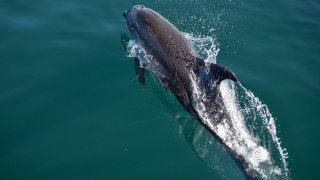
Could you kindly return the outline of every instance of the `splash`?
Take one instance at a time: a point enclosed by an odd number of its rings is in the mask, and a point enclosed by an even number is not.
[[[203,121],[221,137],[225,143],[239,154],[243,155],[245,159],[249,162],[251,167],[257,171],[263,179],[288,179],[288,166],[286,160],[288,156],[286,149],[281,147],[281,142],[277,135],[275,121],[267,106],[260,101],[252,92],[248,90],[240,83],[234,83],[230,81],[222,81],[220,88],[224,103],[231,117],[232,126],[235,128],[233,133],[227,123],[214,127],[210,124],[210,120],[206,120],[206,116],[203,116]],[[219,51],[215,44],[215,40],[211,37],[194,37],[192,34],[184,33],[185,36],[198,52],[202,52],[201,56],[205,59],[205,61],[216,63],[216,57]],[[195,138],[195,142],[199,143],[199,142],[207,148],[198,148],[198,151],[201,157],[206,158],[212,154],[208,153],[208,148],[212,148],[212,139],[209,140],[204,137],[203,142],[199,141],[204,133],[199,133]],[[206,112],[205,108],[198,104],[198,109],[203,112]],[[195,94],[201,96],[201,92],[195,88]],[[215,165],[215,169],[219,170],[220,168]]]
[[[140,63],[140,67],[148,70],[153,72],[155,74],[160,76],[164,76],[159,69],[159,65],[157,61],[155,61],[153,56],[145,51],[140,44],[136,43],[134,40],[130,40],[128,43],[127,50],[127,56],[130,57],[136,57],[139,59]]]
[[[237,99],[241,100],[242,101],[248,101],[249,103],[245,108],[239,109],[243,112],[244,116],[251,116],[250,112],[256,114],[254,117],[253,121],[262,121],[263,124],[265,129],[267,129],[270,135],[272,140],[278,151],[281,157],[280,160],[282,162],[282,166],[284,170],[285,176],[288,176],[289,171],[288,169],[288,165],[286,161],[288,157],[288,152],[287,154],[286,149],[281,147],[281,142],[277,135],[275,120],[269,110],[267,106],[260,101],[258,97],[255,97],[253,93],[245,88],[239,81],[239,89],[244,92],[245,95],[237,94]]]
[[[201,57],[204,58],[205,61],[216,63],[216,56],[217,56],[220,49],[217,48],[215,41],[215,39],[209,36],[204,37],[200,38],[193,35],[194,34],[186,33],[184,32],[183,34],[187,39],[195,48],[198,52]]]
[[[228,146],[243,156],[253,169],[257,171],[262,179],[289,179],[288,174],[288,166],[286,160],[288,156],[286,149],[281,147],[281,142],[277,135],[275,120],[266,105],[264,104],[240,83],[234,83],[230,81],[222,81],[220,88],[224,103],[231,117],[232,129],[225,123],[219,126],[214,126],[203,116],[204,123],[217,133]],[[227,178],[235,179],[229,174],[234,174],[234,169],[229,173],[225,172],[227,168],[225,164],[228,155],[225,154],[225,151],[206,129],[200,126],[195,130],[192,142],[193,147],[200,158],[204,160],[214,169]],[[188,40],[196,49],[204,60],[208,62],[215,63],[219,50],[216,45],[214,37],[197,37],[192,34],[187,33],[183,33]],[[158,65],[151,55],[145,52],[143,48],[133,40],[130,40],[128,44],[128,57],[139,57],[141,67],[149,70],[158,75],[162,76],[158,70]],[[194,87],[195,93],[201,100],[201,90]],[[198,110],[204,112],[206,107],[198,103]],[[230,163],[227,164],[232,164],[232,159],[229,158]],[[197,78],[191,78],[194,80]]]

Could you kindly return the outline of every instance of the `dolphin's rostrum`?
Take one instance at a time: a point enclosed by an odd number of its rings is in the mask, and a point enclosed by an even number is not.
[[[150,61],[157,69],[152,69],[154,74],[158,77],[163,86],[167,86],[178,99],[186,110],[198,119],[212,134],[232,156],[240,167],[245,173],[246,179],[257,179],[256,174],[242,155],[237,153],[232,147],[226,143],[226,139],[219,136],[216,127],[220,125],[228,126],[228,129],[232,130],[233,126],[229,122],[230,116],[225,107],[221,94],[219,90],[220,84],[223,80],[228,79],[238,82],[238,80],[234,73],[228,69],[220,65],[204,61],[193,47],[179,30],[172,24],[158,13],[141,5],[137,5],[122,13],[125,18],[133,40],[144,50],[144,54],[150,57]],[[135,69],[137,77],[142,84],[145,85],[144,73],[146,66],[140,57],[135,57]]]

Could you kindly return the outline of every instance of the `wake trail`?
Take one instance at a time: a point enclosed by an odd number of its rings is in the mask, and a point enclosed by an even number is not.
[[[289,179],[289,173],[287,161],[288,155],[286,149],[281,146],[281,142],[277,135],[276,125],[276,121],[266,104],[263,104],[251,91],[246,89],[240,82],[236,83],[226,80],[221,83],[220,88],[224,103],[231,118],[232,130],[227,123],[223,123],[218,126],[213,126],[205,116],[201,118],[204,123],[220,137],[226,145],[239,154],[241,154],[254,170],[259,173],[259,176],[264,179]],[[222,160],[217,157],[217,152],[213,152],[212,149],[217,149],[215,141],[210,133],[206,133],[204,128],[193,130],[197,132],[193,138],[193,146],[200,158],[204,159],[215,170],[228,177],[227,173],[224,173]],[[216,63],[216,58],[218,54],[219,50],[216,45],[214,37],[197,37],[187,33],[182,33],[199,53],[204,60],[212,63]],[[129,57],[138,57],[144,68],[149,70],[158,75],[162,76],[158,70],[158,64],[154,63],[151,56],[146,53],[142,47],[137,44],[132,40],[129,41],[127,53]],[[197,98],[201,99],[201,89],[196,90],[196,77],[193,77],[195,92],[194,96],[200,96]],[[204,115],[209,111],[199,103],[198,111]],[[220,148],[220,154],[224,154]]]

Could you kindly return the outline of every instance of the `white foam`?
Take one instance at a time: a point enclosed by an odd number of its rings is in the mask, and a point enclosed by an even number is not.
[[[241,94],[238,93],[234,83],[228,80],[222,82],[220,88],[224,103],[231,117],[232,130],[228,123],[223,122],[216,126],[213,125],[208,117],[208,111],[202,102],[197,102],[196,108],[205,124],[213,130],[218,136],[222,138],[223,142],[232,149],[243,156],[253,169],[255,169],[265,179],[272,178],[277,179],[279,175],[284,175],[288,179],[288,171],[286,159],[289,158],[285,148],[281,148],[281,143],[276,133],[276,129],[275,120],[268,109],[267,105],[261,103],[260,98],[255,97],[253,93],[242,86],[240,82],[236,86],[241,89]],[[211,37],[206,37],[202,38],[193,36],[192,34],[184,33],[185,36],[199,52],[205,52],[205,55],[201,54],[206,61],[216,63],[216,57],[219,51],[219,50],[215,45],[215,40]],[[278,166],[274,159],[271,156],[271,150],[267,148],[265,142],[264,144],[259,137],[270,136],[280,155],[280,160],[282,163],[282,168]],[[263,130],[266,129],[269,134],[256,134],[256,137],[253,131],[247,128],[246,118],[253,117],[253,121],[262,121],[263,127],[254,127],[254,129],[259,128]],[[196,98],[205,98],[197,84],[195,75],[191,75],[193,80],[193,87]],[[244,100],[249,103],[244,106],[246,107],[240,107],[240,102]],[[261,123],[259,122],[255,122],[254,125]]]
[[[282,161],[285,175],[288,176],[289,171],[288,169],[288,165],[286,161],[287,157],[288,159],[288,154],[286,151],[286,149],[281,147],[281,142],[279,138],[277,137],[276,130],[275,120],[269,110],[267,106],[268,105],[262,104],[262,102],[258,99],[260,98],[255,97],[253,93],[245,88],[241,83],[239,83],[240,87],[245,91],[247,99],[251,100],[250,101],[251,108],[252,108],[259,113],[258,114],[262,120],[263,123],[268,130],[271,136],[274,143],[275,143],[278,150],[281,156],[281,158],[280,160]],[[274,171],[277,172],[279,172],[279,170]]]
[[[281,147],[281,143],[277,135],[275,120],[268,109],[267,105],[261,103],[260,99],[255,97],[253,93],[245,88],[240,82],[236,84],[228,80],[221,83],[220,89],[224,103],[231,118],[231,126],[224,120],[219,125],[213,125],[210,120],[208,113],[210,110],[202,103],[207,100],[201,89],[197,85],[197,79],[195,74],[190,74],[195,98],[203,100],[194,104],[196,109],[201,117],[204,123],[220,137],[227,146],[234,150],[237,154],[241,154],[249,164],[251,168],[255,169],[263,179],[278,179],[279,177],[288,179],[288,167],[286,160],[288,156],[286,149]],[[213,37],[196,37],[191,34],[183,33],[188,40],[196,49],[206,62],[216,63],[216,57],[219,51],[215,44]],[[128,57],[138,57],[143,67],[157,73],[157,65],[152,61],[152,57],[146,53],[140,45],[131,40],[128,45]],[[201,158],[208,158],[208,153],[210,146],[205,146],[199,143],[204,147],[195,147],[199,150]],[[194,136],[194,143],[198,142],[203,134],[203,129]],[[281,165],[278,160],[271,156],[275,153],[271,151],[275,147],[280,157]],[[272,140],[274,146],[269,147],[268,143],[261,139],[264,137]],[[218,170],[222,169],[213,163],[210,166]],[[261,123],[263,126],[256,127]]]

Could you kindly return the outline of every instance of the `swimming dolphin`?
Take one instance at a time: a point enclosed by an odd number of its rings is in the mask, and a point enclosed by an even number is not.
[[[144,73],[145,69],[152,71],[160,81],[163,86],[168,88],[177,98],[188,112],[197,118],[212,134],[231,155],[239,166],[244,172],[247,179],[257,179],[255,172],[242,155],[238,153],[232,145],[228,144],[228,140],[235,137],[230,137],[222,136],[219,127],[223,126],[230,131],[230,136],[232,136],[232,132],[233,128],[230,122],[230,116],[225,107],[219,88],[222,81],[228,79],[237,82],[238,80],[235,74],[228,69],[220,65],[214,63],[206,62],[201,58],[195,49],[188,41],[182,33],[172,24],[158,13],[141,5],[135,5],[123,13],[133,40],[141,49],[136,53],[135,62],[135,66],[136,76],[144,86],[145,82]]]

